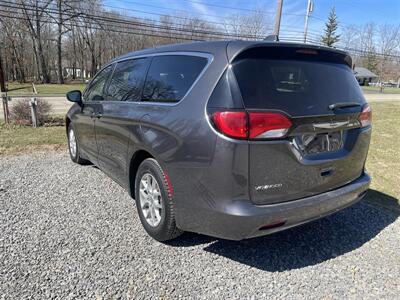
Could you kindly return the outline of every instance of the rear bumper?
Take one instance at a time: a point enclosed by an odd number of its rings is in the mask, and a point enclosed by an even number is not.
[[[340,188],[328,192],[297,200],[269,205],[257,206],[246,200],[226,203],[223,207],[197,210],[192,217],[190,224],[183,224],[182,229],[227,239],[239,240],[264,235],[279,231],[305,223],[325,216],[336,212],[361,200],[365,194],[370,184],[370,178],[367,173],[363,173],[363,175],[356,180]],[[264,226],[284,222],[281,226],[264,230],[259,229]]]

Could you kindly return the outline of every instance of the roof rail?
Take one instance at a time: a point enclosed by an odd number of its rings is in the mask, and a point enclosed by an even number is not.
[[[265,41],[269,41],[278,42],[279,40],[279,36],[274,34],[266,36],[263,40]]]

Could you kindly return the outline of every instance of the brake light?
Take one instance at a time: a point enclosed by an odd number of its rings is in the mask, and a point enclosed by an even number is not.
[[[369,105],[366,105],[363,109],[359,117],[359,121],[360,121],[362,127],[364,127],[368,126],[372,124],[372,111]]]
[[[300,49],[296,50],[296,53],[310,55],[318,55],[318,52],[316,50],[312,49]]]
[[[232,111],[226,111],[224,112],[216,112],[213,116],[213,120],[217,128],[223,133],[228,136],[236,138],[246,138],[248,133],[247,118],[247,113],[242,111],[238,112]]]
[[[256,112],[234,111],[224,111],[222,112],[217,112],[213,114],[213,121],[217,129],[222,133],[230,137],[237,138],[262,139],[281,138],[285,136],[293,124],[288,117],[280,113],[268,112]]]

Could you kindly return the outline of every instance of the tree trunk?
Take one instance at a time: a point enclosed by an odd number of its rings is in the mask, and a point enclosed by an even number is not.
[[[61,36],[62,38],[60,31],[61,29],[59,25],[59,34],[57,40],[57,60],[58,78],[58,83],[60,84],[64,84],[63,72],[62,67],[62,45]]]
[[[80,60],[81,58],[80,64],[81,62],[81,76],[80,76],[83,82],[85,78],[85,74],[84,73],[86,69],[85,67],[84,52],[82,48],[81,49],[81,53],[80,53],[81,55]]]
[[[49,76],[46,64],[44,55],[41,41],[38,39],[36,40],[37,44],[38,56],[41,72],[42,79],[42,83],[50,83],[50,76]]]
[[[24,72],[23,64],[20,59],[21,58],[17,57],[17,63],[18,69],[20,76],[20,81],[21,83],[25,83],[26,81],[25,70]]]
[[[6,92],[5,82],[5,78],[3,68],[1,54],[0,55],[0,92]]]
[[[57,59],[58,79],[58,83],[60,84],[64,84],[63,72],[62,67],[62,30],[63,26],[62,11],[62,0],[58,0],[57,2],[58,14],[58,26],[57,47]]]
[[[23,62],[21,61],[21,57],[18,52],[18,50],[15,44],[14,40],[10,39],[13,55],[15,62],[15,66],[18,76],[19,74],[18,79],[20,83],[25,83],[25,74],[23,66]]]
[[[76,77],[77,60],[76,44],[75,37],[75,33],[73,28],[72,31],[72,35],[73,51],[73,61],[72,65],[73,69],[73,73],[72,78],[75,79],[76,79],[77,75]],[[82,73],[82,70],[81,71]]]
[[[92,77],[96,74],[97,68],[96,58],[95,55],[94,51],[91,51],[91,77]]]
[[[36,36],[34,37],[36,45],[37,50],[37,54],[42,78],[42,83],[50,83],[50,76],[49,76],[46,64],[45,57],[43,52],[43,48],[41,38],[41,23],[38,15],[38,11],[36,9]]]

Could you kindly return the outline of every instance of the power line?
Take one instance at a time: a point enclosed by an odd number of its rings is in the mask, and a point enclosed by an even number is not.
[[[130,1],[124,1],[125,3],[134,4],[140,6],[155,8],[169,11],[180,12],[190,15],[196,15],[210,17],[214,18],[218,18],[221,16],[210,14],[202,13],[173,8],[167,7],[138,2]],[[166,14],[162,14],[151,12],[135,9],[118,7],[106,4],[102,5],[108,8],[115,9],[133,11],[140,12],[145,14],[149,14],[156,15],[164,16]]]
[[[105,7],[113,9],[120,10],[125,11],[123,12],[129,11],[146,14],[161,17],[168,17],[176,19],[178,19],[186,21],[193,21],[193,18],[174,15],[173,16],[166,14],[162,14],[154,12],[150,12],[142,10],[135,9],[122,7],[119,7],[107,5],[102,5]],[[218,22],[207,20],[202,20],[205,22],[211,24],[213,24],[225,26],[230,25],[226,22]],[[134,4],[151,6],[147,4],[143,4],[138,2],[126,2],[128,3],[132,3]],[[135,18],[140,19],[146,21],[150,20],[148,19],[135,16]],[[192,12],[182,10],[178,10],[187,13],[190,15],[194,13]],[[171,10],[170,8],[166,8],[158,6],[151,5],[152,6],[153,7],[162,8],[166,9]],[[213,17],[217,17],[217,16],[206,14],[198,14],[200,15],[204,15]],[[159,20],[151,19],[149,19],[157,23],[161,23]],[[249,26],[243,25],[242,28],[252,28]],[[94,10],[90,9],[90,11],[97,12]],[[38,0],[40,1],[38,2],[42,1],[44,0]],[[6,2],[8,1],[4,1],[2,2]],[[79,9],[83,9],[85,8],[81,8]],[[86,11],[89,9],[85,9]]]
[[[233,37],[234,39],[237,35],[226,33],[206,30],[202,30],[179,28],[171,26],[166,26],[154,25],[154,24],[135,21],[131,21],[122,19],[118,19],[106,16],[102,16],[83,13],[84,16],[88,17],[92,20],[97,21],[99,25],[109,25],[113,22],[112,26],[121,27],[116,24],[120,24],[132,26],[145,27],[149,28],[154,29],[166,30],[181,34],[182,32],[186,34],[192,34],[199,35],[203,34],[211,36],[216,36],[226,38]],[[24,8],[20,6],[8,5],[0,3],[0,7],[5,7],[15,9],[22,9],[30,11],[36,11],[32,8]],[[254,35],[241,35],[241,37],[246,38],[258,38]],[[57,12],[51,9],[43,10],[48,14],[56,13]],[[69,16],[73,16],[76,14],[66,12],[63,14]],[[121,28],[126,28],[124,26]]]
[[[190,29],[180,28],[172,26],[160,25],[162,26],[149,23],[149,21],[145,22],[140,22],[136,20],[128,20],[119,18],[115,18],[104,15],[97,15],[85,13],[80,13],[96,21],[100,25],[106,26],[110,25],[119,28],[125,29],[125,26],[119,26],[114,23],[121,24],[131,26],[145,27],[152,29],[158,29],[170,32],[173,31],[174,34],[179,34],[183,33],[197,36],[200,35],[206,35],[210,37],[214,37],[226,39],[233,38],[258,39],[264,38],[258,35],[244,34],[234,34],[226,32],[206,30]],[[8,1],[3,1],[1,2],[11,3],[11,5],[3,4],[0,3],[0,6],[6,7],[14,9],[23,9],[31,11],[35,11],[33,8],[29,8],[23,7],[19,4],[12,3]],[[57,13],[57,11],[48,7],[45,11],[48,14]],[[77,15],[75,14],[66,12],[63,14],[72,17]],[[166,32],[161,31],[162,33]]]
[[[253,9],[234,6],[230,6],[219,4],[205,2],[194,0],[181,0],[183,1],[196,4],[200,4],[204,6],[213,7],[215,7],[227,9],[238,11],[244,11],[256,13],[261,13],[266,14],[275,15],[275,12],[261,9]],[[145,4],[140,2],[124,0],[123,2],[125,3],[138,5],[143,6],[147,6],[162,9],[174,10],[186,12],[190,14],[191,12],[186,10],[171,8],[164,7],[151,4]],[[303,17],[303,15],[294,13],[282,13],[285,15],[289,15]],[[220,15],[212,15],[201,13],[196,13],[199,15],[212,16],[216,17],[220,17]]]
[[[146,36],[164,38],[180,40],[195,41],[204,41],[204,39],[195,38],[171,35],[167,35],[148,33],[144,32],[132,31],[133,30],[127,31],[119,30],[100,27],[94,26],[92,26],[89,28],[87,26],[75,24],[66,24],[76,27],[76,28],[92,29],[109,32],[114,33],[119,33],[135,35]],[[29,19],[21,17],[11,16],[3,13],[5,12],[9,13],[8,12],[0,9],[0,17],[4,17],[4,18],[21,20],[28,21]],[[58,24],[54,21],[51,21],[45,20],[40,22],[47,24]],[[153,32],[155,31],[151,31],[149,32]]]
[[[204,30],[190,29],[179,28],[172,26],[162,26],[151,24],[147,19],[147,22],[138,22],[135,17],[135,21],[126,20],[119,18],[117,19],[106,16],[102,16],[84,13],[84,15],[92,19],[97,21],[99,23],[104,22],[100,24],[103,25],[106,21],[108,26],[110,22],[114,23],[113,26],[118,26],[115,23],[141,27],[147,27],[152,29],[156,28],[158,29],[167,30],[170,34],[170,31],[181,33],[181,32],[193,34],[203,34],[207,35],[220,37],[225,38],[229,38],[231,37],[236,38],[238,37],[250,39],[255,39],[260,38],[259,36],[246,34],[234,34],[226,33],[219,31]],[[22,7],[18,3],[16,7],[15,4],[7,1],[2,1],[13,4],[9,5],[1,4],[5,7],[11,8],[22,9]],[[57,13],[56,11],[50,9],[46,9],[46,14]],[[29,8],[24,9],[33,11],[35,9]],[[291,30],[287,32],[296,32],[296,30]],[[76,16],[71,13],[67,16]]]
[[[275,13],[270,11],[260,10],[254,9],[242,8],[230,6],[223,5],[210,3],[193,0],[181,0],[183,1],[191,3],[199,4],[210,7],[215,7],[228,9],[242,11],[255,12],[259,12],[263,13],[270,14],[274,15]]]
[[[172,28],[163,28],[157,25],[140,22],[135,22],[112,18],[106,18],[102,16],[92,15],[83,13],[82,16],[89,17],[92,21],[96,21],[97,25],[90,24],[90,28],[84,25],[69,22],[64,25],[88,29],[127,34],[156,37],[163,38],[180,40],[201,41],[209,39],[225,39],[230,35],[219,32],[213,32],[205,30],[198,32],[191,30],[181,28],[169,30]],[[12,19],[20,19],[26,21],[30,19],[24,17],[12,16],[6,14],[10,12],[9,10],[0,10],[3,14],[0,15],[2,17]],[[360,49],[346,48],[342,48],[338,47],[338,49],[342,49],[356,54],[365,55],[369,53]],[[298,35],[294,36],[288,35],[290,36],[282,36],[282,40],[295,41],[300,41]],[[20,6],[0,4],[0,6],[13,9],[22,9]],[[400,58],[400,56],[394,55],[386,55],[379,53],[375,53],[375,55],[396,58]],[[56,21],[43,20],[40,22],[51,24],[58,24]],[[234,35],[235,37],[242,38],[254,38],[254,36]],[[43,10],[49,14],[54,13],[54,10],[48,9]],[[320,44],[321,42],[311,38],[312,43]],[[110,26],[113,28],[105,28],[102,26]],[[34,10],[34,9],[26,7],[26,9]],[[199,36],[201,34],[204,36]]]
[[[161,17],[173,17],[174,19],[178,19],[187,21],[191,21],[194,19],[193,18],[174,15],[172,16],[167,14],[163,14],[159,13],[146,11],[142,10],[123,7],[120,7],[102,4],[104,5],[101,6],[112,9],[111,10],[112,13],[113,9],[118,10],[125,11],[123,12],[129,11],[144,14]],[[128,2],[126,3],[131,3],[143,6],[147,6],[164,9],[171,10],[171,8],[166,8],[158,6],[145,4],[137,2]],[[220,22],[216,22],[207,20],[206,22],[212,24],[222,25],[226,25],[226,23]],[[135,16],[135,18],[139,19],[146,20],[146,21],[151,20],[155,22],[160,22],[160,21],[153,19],[143,18]],[[194,14],[193,13],[188,11],[182,10],[178,10],[176,11],[181,11],[189,14],[190,15]],[[198,14],[208,16],[215,17],[217,16],[205,14]],[[94,10],[90,9],[90,11],[92,11],[97,12]],[[79,8],[82,9],[87,10],[89,9]],[[43,0],[39,0],[40,3]],[[243,26],[246,27],[248,26]]]

